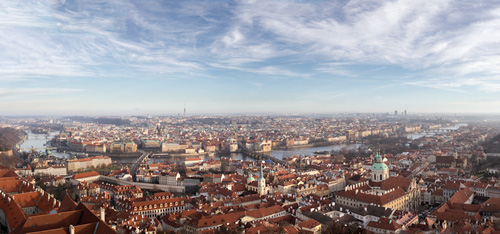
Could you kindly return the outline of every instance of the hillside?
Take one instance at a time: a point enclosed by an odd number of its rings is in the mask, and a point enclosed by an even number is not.
[[[21,136],[20,132],[12,128],[0,128],[0,151],[8,151],[12,149],[15,145],[15,144],[19,142],[21,138]],[[19,161],[19,158],[15,156],[10,156],[4,153],[0,153],[0,165],[7,167],[12,166]]]
[[[483,144],[484,150],[487,153],[500,153],[500,135],[498,135],[487,141]]]
[[[116,118],[106,117],[101,117],[97,118],[95,117],[75,116],[71,116],[66,118],[68,118],[68,119],[81,122],[89,122],[101,124],[111,124],[119,126],[123,125],[127,125],[131,123],[131,121],[127,119]]]
[[[0,128],[0,151],[6,151],[11,149],[20,141],[21,137],[20,132],[12,128]]]

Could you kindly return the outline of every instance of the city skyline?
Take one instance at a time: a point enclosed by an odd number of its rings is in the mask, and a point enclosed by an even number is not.
[[[54,0],[46,2],[32,1],[26,2],[8,1],[0,3],[0,79],[0,115],[147,115],[182,115],[185,104],[188,114],[215,113],[335,113],[340,112],[383,113],[408,110],[408,113],[500,113],[500,49],[500,4],[494,2],[436,1],[428,2],[406,1],[254,1],[232,2],[193,1],[179,2],[87,1]]]

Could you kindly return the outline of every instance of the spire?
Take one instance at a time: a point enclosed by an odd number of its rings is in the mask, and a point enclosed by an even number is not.
[[[381,163],[382,162],[382,158],[379,152],[377,152],[374,158],[374,161],[377,163]]]
[[[262,164],[264,163],[261,163],[260,168],[260,175],[259,180],[263,180],[264,179],[263,172],[263,168]]]

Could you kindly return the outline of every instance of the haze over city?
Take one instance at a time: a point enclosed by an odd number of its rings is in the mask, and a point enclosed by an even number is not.
[[[283,113],[388,112],[408,110],[412,113],[422,112],[467,113],[494,113],[499,111],[500,4],[493,1],[199,1],[53,1],[0,1],[0,107],[2,115],[146,115],[164,115],[182,113],[185,102],[189,113]]]

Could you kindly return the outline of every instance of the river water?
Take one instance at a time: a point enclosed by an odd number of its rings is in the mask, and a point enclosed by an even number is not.
[[[313,147],[295,148],[284,150],[277,150],[270,152],[270,155],[278,159],[281,159],[295,155],[303,155],[303,156],[307,155],[311,156],[317,151],[331,151],[333,150],[338,151],[344,149],[352,150],[357,149],[363,144],[341,144],[339,145],[323,146]],[[223,157],[228,157],[232,159],[251,161],[255,160],[241,153],[232,153],[228,155],[223,155]],[[205,156],[204,159],[206,160],[215,159],[220,159],[220,156]]]
[[[295,155],[312,155],[316,151],[327,151],[347,149],[351,150],[356,149],[363,144],[341,144],[339,145],[323,146],[315,147],[295,148],[284,150],[277,150],[270,152],[271,156],[276,158],[281,159]],[[20,146],[25,152],[29,152],[31,148],[44,148],[50,146],[46,143],[60,133],[58,132],[52,132],[49,134],[36,134],[29,132],[28,137]],[[254,159],[245,155],[241,153],[232,153],[224,155],[220,156],[221,155],[211,156],[207,155],[203,156],[203,160],[219,160],[221,156],[233,159],[238,160],[254,161]],[[71,158],[69,153],[58,152],[52,149],[51,154],[59,158]],[[178,163],[184,161],[184,157],[174,157],[172,158],[159,159],[158,161],[165,161]],[[133,162],[137,158],[119,158],[115,160],[121,163]],[[45,153],[45,149],[36,150],[41,153]],[[150,164],[154,161],[150,159]]]
[[[447,132],[437,132],[429,131],[426,131],[417,133],[413,134],[410,134],[407,136],[409,139],[414,140],[418,139],[422,137],[429,137],[433,136],[437,134],[445,133]],[[438,129],[441,130],[456,130],[460,128],[461,127],[467,126],[469,125],[465,123],[461,123],[453,126],[441,128]]]
[[[59,134],[59,132],[52,132],[49,134],[35,134],[31,132],[28,132],[28,137],[20,146],[21,150],[22,148],[24,152],[30,152],[32,147],[33,148],[41,148],[50,147],[50,145],[46,143],[55,137],[55,136]],[[70,155],[68,153],[58,152],[55,150],[51,150],[51,154],[59,158],[69,158]],[[41,153],[45,153],[45,149],[38,149],[40,150],[35,150]]]
[[[271,156],[281,159],[295,155],[312,155],[316,151],[330,151],[334,150],[337,151],[345,148],[350,150],[359,148],[363,144],[341,144],[339,145],[324,146],[304,148],[295,148],[284,150],[277,150],[270,152]],[[52,132],[49,134],[36,134],[29,132],[28,137],[20,146],[22,148],[27,149],[23,151],[30,151],[31,148],[43,148],[47,147],[45,144],[60,133],[58,132]],[[255,161],[255,160],[241,153],[231,153],[221,156],[237,160]],[[436,134],[435,132],[422,132],[408,135],[408,138],[414,140],[426,136],[432,136]],[[179,163],[184,161],[184,157],[176,157],[172,158],[159,159],[159,161]],[[51,154],[59,158],[69,158],[70,154],[68,153],[58,152],[52,149]],[[211,156],[206,155],[202,157],[205,160],[219,160],[221,155]],[[450,127],[440,128],[445,130],[448,129],[455,130],[463,126],[467,126],[467,124],[459,124]],[[135,158],[125,158],[121,159],[115,159],[119,162],[124,163],[135,161]],[[44,153],[46,151],[42,149],[37,151]],[[152,158],[148,162],[153,163]]]

